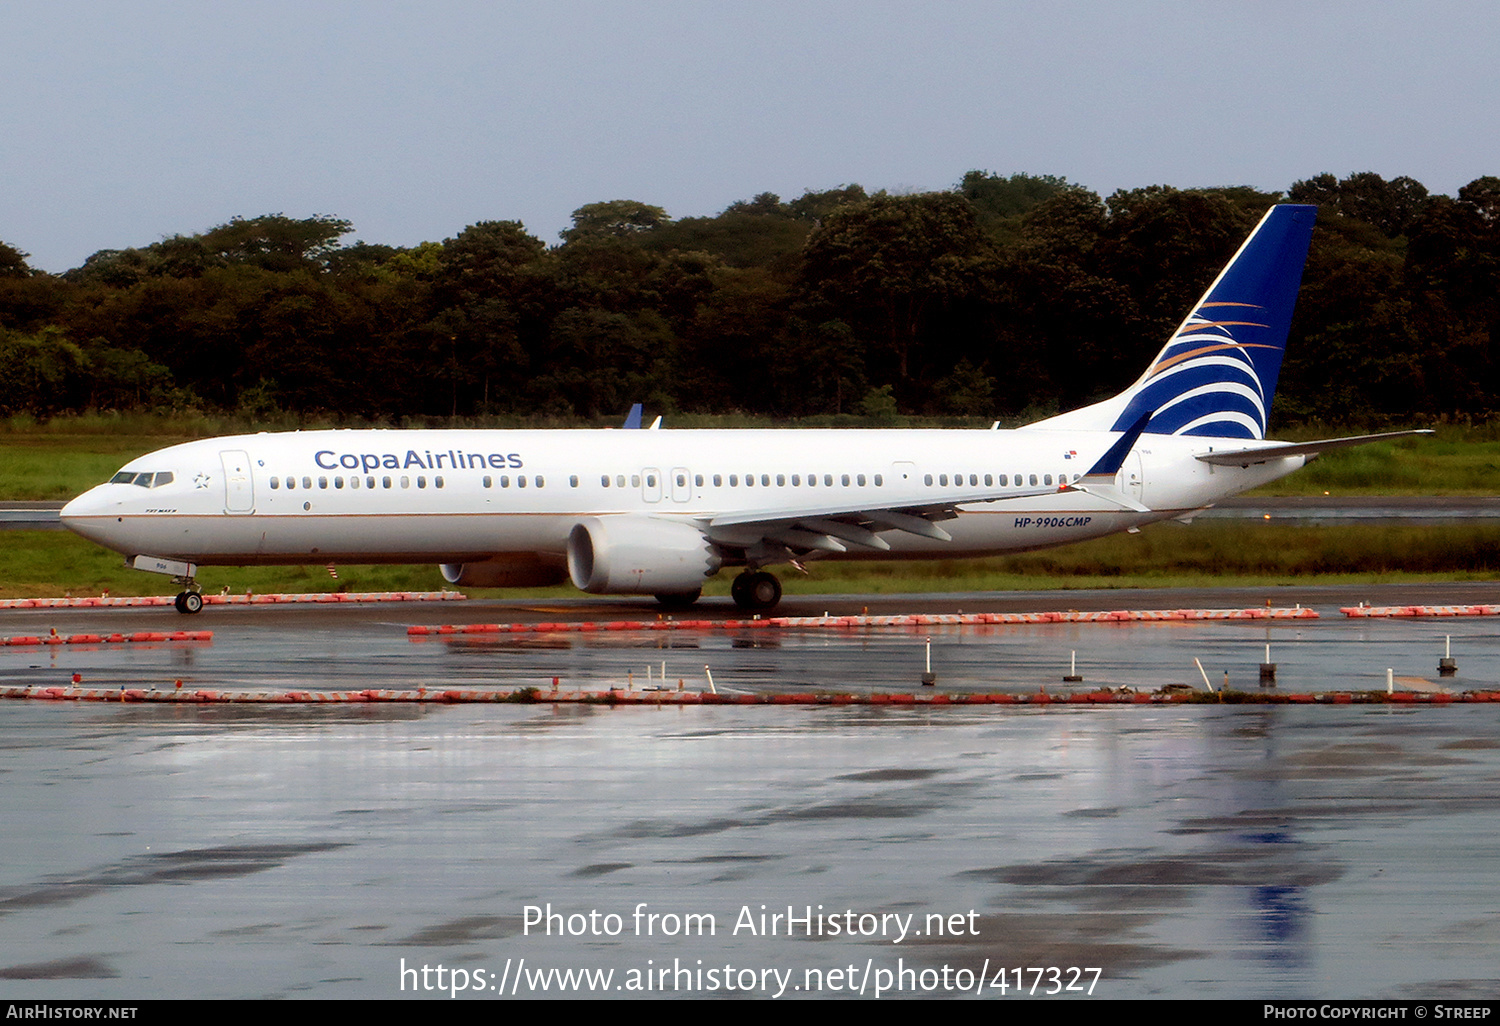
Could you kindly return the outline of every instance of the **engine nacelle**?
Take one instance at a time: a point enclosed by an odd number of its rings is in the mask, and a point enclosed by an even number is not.
[[[572,528],[567,545],[568,574],[577,588],[595,594],[635,594],[674,595],[694,593],[720,568],[722,559],[700,529],[687,522],[645,516],[622,515],[584,519]]]
[[[515,554],[495,557],[478,562],[457,564],[442,564],[439,568],[444,579],[450,583],[467,587],[517,588],[553,586],[567,581],[567,566],[561,559],[544,557],[528,554]]]

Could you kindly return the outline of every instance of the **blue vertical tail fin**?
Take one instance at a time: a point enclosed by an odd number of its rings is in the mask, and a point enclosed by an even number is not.
[[[1031,425],[1040,428],[1125,431],[1144,414],[1153,411],[1146,433],[1263,439],[1316,216],[1316,206],[1278,205],[1270,210],[1166,343],[1146,372],[1130,388],[1111,399]]]

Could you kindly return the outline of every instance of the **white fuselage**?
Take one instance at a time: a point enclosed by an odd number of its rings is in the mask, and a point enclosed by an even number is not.
[[[1143,435],[1115,478],[1115,487],[1149,512],[1077,491],[1035,493],[1078,480],[1119,436],[1115,433],[1049,430],[339,430],[233,436],[180,444],[133,460],[115,478],[70,502],[61,515],[69,529],[128,556],[145,554],[207,565],[404,562],[464,563],[515,554],[562,558],[571,529],[583,518],[629,515],[710,525],[719,516],[753,517],[961,503],[959,515],[942,523],[952,541],[887,530],[888,551],[819,552],[818,558],[953,558],[1033,549],[1096,537],[1188,513],[1297,469],[1305,462],[1300,455],[1244,468],[1213,466],[1193,458],[1214,448],[1244,448],[1245,440]],[[709,535],[733,538],[732,526]]]

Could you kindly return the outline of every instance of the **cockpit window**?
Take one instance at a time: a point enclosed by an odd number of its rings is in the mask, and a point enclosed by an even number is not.
[[[173,472],[135,472],[121,471],[112,477],[109,482],[115,484],[132,484],[146,488],[158,487],[172,483],[174,476]]]

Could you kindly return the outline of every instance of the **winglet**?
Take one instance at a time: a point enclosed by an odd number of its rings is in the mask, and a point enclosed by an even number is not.
[[[641,403],[635,403],[632,406],[622,427],[625,429],[638,429],[642,428],[643,406]]]
[[[1154,411],[1147,411],[1140,416],[1130,428],[1123,432],[1119,438],[1084,476],[1085,480],[1113,479],[1152,418]]]

